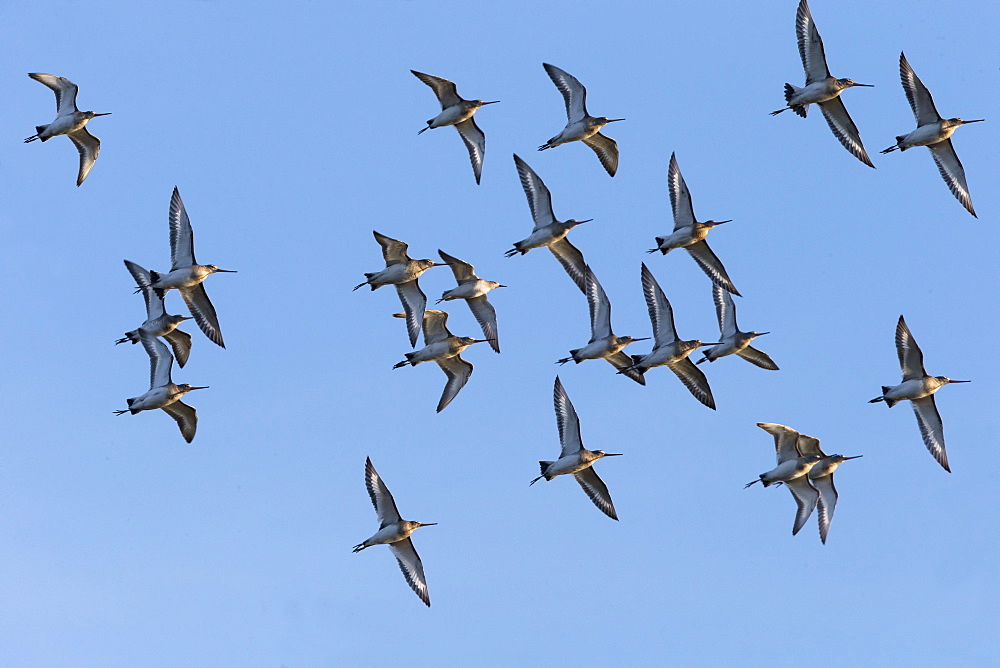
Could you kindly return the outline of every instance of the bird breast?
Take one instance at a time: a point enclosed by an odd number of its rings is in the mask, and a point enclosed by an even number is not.
[[[905,136],[899,143],[900,147],[906,148],[931,145],[947,139],[952,135],[957,126],[947,128],[943,128],[941,122],[934,122],[919,127]]]
[[[839,96],[843,89],[836,78],[831,77],[823,81],[817,81],[797,91],[797,94],[788,101],[789,106],[800,105],[825,102]]]
[[[429,127],[435,128],[452,125],[462,122],[472,117],[476,111],[476,107],[467,105],[465,101],[449,107],[443,110],[440,114],[430,121]]]

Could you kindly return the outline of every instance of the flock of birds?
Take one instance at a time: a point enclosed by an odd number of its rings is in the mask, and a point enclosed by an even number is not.
[[[723,264],[706,242],[708,232],[730,220],[699,222],[675,155],[671,156],[666,176],[675,225],[671,233],[656,238],[651,253],[685,249],[711,281],[720,333],[716,341],[683,340],[678,336],[670,303],[647,264],[641,264],[641,284],[652,326],[652,337],[617,336],[612,329],[610,300],[579,249],[568,240],[569,231],[590,220],[556,219],[549,189],[535,171],[516,153],[513,158],[534,224],[531,233],[506,252],[507,258],[546,246],[586,298],[590,314],[591,340],[556,363],[606,359],[618,373],[644,386],[647,370],[666,365],[699,402],[715,411],[715,399],[700,364],[734,354],[765,370],[779,370],[769,355],[749,344],[769,332],[739,330],[733,294],[741,297]],[[439,250],[440,261],[410,258],[407,244],[374,231],[386,268],[365,274],[365,281],[353,288],[394,286],[404,310],[393,315],[404,320],[411,348],[423,331],[424,347],[409,353],[393,369],[435,361],[448,378],[436,410],[446,409],[470,379],[474,366],[460,356],[472,344],[487,343],[500,354],[497,315],[487,293],[505,285],[479,278],[472,264]],[[177,327],[192,317],[210,341],[224,347],[219,321],[202,283],[210,274],[230,271],[195,261],[191,223],[175,187],[169,209],[171,270],[161,274],[124,261],[146,303],[146,321],[115,343],[141,343],[150,358],[150,389],[115,414],[162,409],[177,421],[185,441],[192,442],[198,421],[195,409],[180,400],[190,391],[207,388],[173,383],[170,372],[175,359],[182,368],[190,356],[191,336]],[[818,506],[820,538],[825,544],[838,497],[832,476],[841,463],[861,456],[826,455],[817,439],[775,422],[757,424],[774,437],[777,466],[746,485],[785,485],[798,506],[792,532],[796,535]],[[838,141],[864,164],[874,167],[840,96],[848,88],[870,85],[830,76],[823,45],[806,0],[800,0],[796,16],[798,46],[807,81],[803,87],[785,84],[785,106],[772,115],[790,110],[805,118],[810,104],[817,104]],[[949,138],[960,125],[977,122],[939,116],[930,94],[901,53],[899,75],[918,127],[881,153],[927,145],[950,191],[974,217],[963,167]],[[946,384],[968,382],[926,374],[921,352],[901,315],[894,336],[903,378],[898,386],[883,386],[881,395],[871,400],[891,407],[904,399],[911,402],[925,446],[945,470],[949,471],[941,420],[932,395]],[[539,462],[541,474],[529,484],[571,473],[597,508],[612,519],[619,519],[608,489],[592,465],[601,458],[619,455],[583,447],[578,416],[558,376],[554,385],[554,403],[561,448],[558,460]],[[409,585],[427,606],[430,602],[425,574],[409,535],[430,524],[403,520],[387,487],[368,458],[365,470],[366,486],[380,522],[377,533],[353,548],[355,552],[383,543],[391,548]],[[586,107],[586,89],[574,76],[548,63],[542,66],[564,98],[567,117],[565,128],[538,148],[539,152],[578,140],[590,147],[612,178],[617,171],[619,156],[616,141],[600,132],[606,125],[626,119],[590,116]],[[106,114],[76,108],[77,86],[63,77],[34,73],[28,75],[56,92],[57,116],[51,124],[39,126],[25,142],[67,135],[81,153],[77,185],[84,181],[97,160],[101,142],[85,128],[90,119]],[[499,101],[463,100],[452,81],[411,70],[437,97],[442,110],[419,131],[454,126],[468,150],[477,185],[481,181],[486,136],[473,119],[479,108]],[[458,286],[444,292],[438,302],[466,301],[485,338],[454,336],[447,327],[448,313],[426,307],[427,298],[417,282],[425,270],[449,265]],[[180,293],[192,316],[167,315],[164,297],[172,288]],[[630,356],[625,347],[652,338],[650,353]],[[703,347],[703,357],[696,362],[689,355]]]

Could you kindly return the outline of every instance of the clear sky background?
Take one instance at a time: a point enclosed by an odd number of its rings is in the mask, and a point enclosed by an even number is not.
[[[986,664],[998,655],[997,429],[998,75],[995,9],[982,2],[826,2],[812,5],[833,74],[873,85],[843,95],[878,170],[867,168],[839,145],[820,114],[767,116],[783,104],[782,84],[804,82],[794,36],[795,1],[690,3],[621,2],[127,3],[7,2],[0,6],[3,224],[0,506],[0,661],[9,665],[280,665],[661,664]],[[744,297],[736,301],[741,328],[774,332],[757,342],[782,368],[769,373],[732,356],[705,366],[719,411],[698,404],[667,369],[653,369],[642,388],[598,360],[560,368],[552,363],[589,340],[586,301],[547,250],[502,257],[533,225],[510,155],[521,155],[551,188],[557,218],[595,219],[571,233],[613,302],[616,333],[651,336],[638,274],[645,260],[673,304],[682,338],[717,337],[710,282],[685,253],[644,254],[672,226],[665,172],[675,150],[700,219],[734,219],[708,238]],[[191,324],[193,355],[174,380],[212,388],[189,395],[201,422],[190,446],[162,410],[117,418],[111,413],[148,388],[148,359],[141,347],[112,344],[145,318],[123,258],[160,271],[169,267],[167,204],[176,184],[193,222],[198,260],[240,271],[207,280],[229,349],[216,348]],[[478,344],[464,353],[476,372],[451,407],[434,414],[445,377],[434,364],[391,370],[409,348],[393,289],[350,291],[383,264],[372,230],[409,242],[413,258],[435,257],[438,248],[474,264],[481,276],[511,286],[493,293],[503,354]],[[820,438],[826,452],[865,456],[837,472],[840,500],[827,545],[821,545],[814,520],[793,539],[794,503],[785,489],[742,486],[774,465],[773,443],[758,421],[779,422]],[[926,149],[877,154],[915,126],[897,75],[902,49],[946,117],[987,118],[955,134],[979,221],[950,195]],[[900,378],[892,333],[904,313],[932,373],[973,380],[937,394],[953,474],[944,473],[924,448],[911,409],[865,403]],[[622,520],[610,521],[568,477],[527,486],[559,448],[551,395],[557,371],[581,417],[585,445],[626,455],[597,463]],[[434,605],[428,611],[408,589],[387,547],[349,551],[378,528],[363,482],[364,457],[371,456],[406,518],[440,524],[414,534]],[[565,126],[563,101],[540,64],[561,66],[588,86],[590,113],[628,119],[607,128],[622,152],[614,180],[582,143],[534,151]],[[90,123],[103,151],[87,181],[76,189],[77,153],[68,139],[25,145],[20,141],[54,117],[54,96],[27,72],[62,74],[80,86],[79,108],[114,113]],[[463,97],[502,101],[475,116],[488,137],[482,185],[476,187],[464,146],[452,128],[416,133],[440,109],[432,92],[409,69],[453,79]],[[457,335],[481,335],[465,304],[452,303],[450,326]],[[437,267],[420,279],[430,298],[454,286],[450,270]],[[184,313],[176,292],[167,310]]]

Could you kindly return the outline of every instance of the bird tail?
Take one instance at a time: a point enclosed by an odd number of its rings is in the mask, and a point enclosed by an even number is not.
[[[42,125],[40,126],[36,126],[36,136],[40,141],[44,143],[46,141],[52,137],[43,137],[39,136],[46,128],[47,130],[48,125]]]
[[[550,478],[546,473],[547,469],[555,462],[552,461],[539,461],[541,475],[542,474],[548,481]]]
[[[883,399],[888,407],[893,407],[899,401],[888,398],[884,396],[891,388],[887,386],[882,386]]]
[[[138,343],[140,339],[138,334],[138,330],[133,330],[125,333],[124,338],[119,339],[115,341],[116,345],[130,341],[133,345],[134,344]]]

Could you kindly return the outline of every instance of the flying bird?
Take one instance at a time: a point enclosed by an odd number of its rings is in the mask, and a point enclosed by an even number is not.
[[[208,389],[207,386],[197,387],[186,384],[176,385],[171,378],[171,367],[174,359],[165,345],[157,338],[141,328],[139,334],[142,344],[150,358],[151,370],[150,390],[138,397],[127,399],[128,409],[113,411],[117,415],[128,413],[134,415],[145,410],[162,409],[176,421],[185,440],[190,444],[195,436],[197,425],[196,409],[180,400],[184,395],[193,390]]]
[[[488,340],[478,340],[471,337],[455,337],[447,328],[448,313],[434,309],[425,309],[423,317],[424,348],[404,354],[406,359],[394,365],[394,369],[408,365],[415,366],[423,362],[432,361],[436,362],[448,378],[446,385],[439,402],[436,411],[441,412],[454,399],[470,378],[473,370],[473,365],[460,357],[461,352],[474,343],[484,342]],[[396,318],[405,314],[394,314]]]
[[[485,135],[475,122],[473,117],[476,111],[484,105],[493,104],[500,101],[465,100],[457,94],[456,85],[450,80],[410,70],[422,82],[431,87],[441,104],[442,112],[434,118],[427,121],[427,126],[417,133],[420,134],[427,130],[450,125],[454,126],[468,149],[477,185],[480,183],[485,149]]]
[[[597,460],[607,456],[620,456],[621,453],[607,453],[601,450],[590,451],[583,447],[578,416],[557,375],[554,386],[554,404],[561,445],[561,451],[559,459],[555,461],[540,461],[541,475],[530,482],[529,486],[543,478],[548,482],[558,475],[572,474],[594,504],[611,519],[618,520],[608,488],[592,467]]]
[[[75,145],[80,155],[80,163],[77,182],[79,188],[92,169],[100,151],[100,140],[89,133],[85,126],[90,120],[99,116],[110,115],[111,112],[97,113],[90,111],[79,111],[76,104],[78,86],[64,77],[41,73],[29,73],[28,76],[53,90],[56,98],[57,116],[50,124],[36,126],[36,134],[24,139],[25,144],[37,140],[44,142],[55,136],[66,135]]]
[[[760,481],[764,487],[784,483],[791,493],[797,504],[797,511],[791,535],[796,535],[806,522],[819,501],[819,491],[810,483],[808,472],[820,462],[823,456],[815,452],[807,454],[800,449],[799,442],[801,435],[795,430],[783,425],[772,423],[757,423],[757,426],[771,434],[774,438],[778,466],[767,472],[760,474],[758,479],[745,484],[745,489]]]
[[[556,219],[553,212],[550,192],[538,175],[515,153],[514,160],[534,221],[534,225],[531,235],[525,239],[514,243],[513,248],[505,253],[505,257],[511,257],[519,253],[523,255],[533,248],[548,247],[578,287],[586,294],[585,276],[586,266],[582,252],[570,243],[566,236],[573,227],[591,221],[592,219],[578,221],[572,218],[562,223]]]
[[[863,456],[826,455],[820,447],[820,439],[800,434],[797,441],[797,446],[802,455],[809,455],[816,454],[822,457],[808,472],[809,482],[818,490],[818,524],[821,541],[825,544],[838,499],[838,494],[833,479],[833,475],[839,465],[846,461]]]
[[[237,271],[221,269],[214,264],[204,265],[198,264],[195,258],[192,226],[176,186],[172,194],[169,211],[169,220],[172,269],[164,275],[150,270],[151,287],[161,295],[171,289],[177,289],[200,328],[209,339],[221,347],[225,347],[216,311],[206,292],[202,282],[214,272],[235,273]]]
[[[373,545],[387,544],[393,553],[407,582],[424,604],[430,607],[429,595],[422,563],[409,537],[416,529],[437,524],[402,520],[391,494],[372,464],[370,458],[366,458],[365,480],[367,489],[380,523],[379,530],[372,536],[361,543],[353,547],[353,552],[357,553]]]
[[[608,173],[613,177],[617,171],[619,158],[618,148],[615,140],[602,134],[600,130],[609,123],[625,120],[590,116],[586,108],[586,88],[573,76],[561,69],[546,63],[542,65],[564,98],[568,120],[564,129],[537,149],[541,151],[574,141],[581,141],[593,150]]]
[[[654,348],[648,355],[632,355],[633,364],[628,369],[644,374],[648,369],[659,366],[667,366],[680,380],[693,396],[706,406],[714,410],[716,406],[708,381],[704,374],[688,356],[695,350],[706,345],[719,345],[720,342],[710,343],[703,343],[699,340],[680,340],[677,335],[671,305],[657,282],[644,263],[642,264],[641,275],[643,290],[654,332]]]
[[[415,346],[420,330],[427,298],[417,283],[417,278],[429,268],[444,265],[429,259],[413,260],[408,256],[408,244],[373,231],[373,235],[381,247],[386,268],[378,272],[365,273],[366,281],[355,286],[353,291],[368,284],[373,291],[385,285],[395,285],[400,300],[404,309],[411,346]]]
[[[648,338],[634,338],[630,336],[619,337],[614,334],[611,327],[611,307],[609,299],[591,269],[587,266],[586,275],[587,296],[591,323],[591,339],[584,348],[570,350],[570,356],[557,361],[558,364],[564,364],[572,360],[577,364],[588,359],[605,359],[623,374],[642,385],[645,385],[645,379],[641,373],[632,368],[633,360],[623,349],[628,345],[637,341],[648,340]]]
[[[873,399],[869,403],[884,402],[890,408],[900,401],[910,400],[923,440],[928,450],[945,470],[950,472],[943,434],[943,424],[935,403],[933,394],[946,384],[972,382],[952,379],[945,376],[930,376],[925,372],[922,353],[901,314],[896,327],[895,343],[902,374],[902,383],[895,386],[882,386],[882,395]]]
[[[734,301],[729,293],[717,285],[713,285],[713,296],[722,340],[720,344],[706,350],[702,359],[698,360],[697,364],[707,361],[712,362],[724,356],[734,354],[761,368],[769,370],[778,370],[779,368],[767,354],[749,345],[752,340],[770,332],[740,331],[736,322],[736,311]]]
[[[845,148],[866,165],[874,167],[862,143],[858,129],[849,115],[840,96],[844,90],[856,86],[873,87],[872,85],[858,83],[848,78],[833,78],[828,68],[822,40],[817,29],[806,0],[800,0],[796,16],[796,32],[799,52],[806,75],[806,86],[801,88],[785,83],[785,99],[788,106],[770,113],[775,115],[789,109],[805,119],[809,104],[817,103],[833,133]]]
[[[488,281],[481,279],[476,275],[474,266],[450,255],[439,249],[439,254],[444,262],[450,265],[458,285],[457,287],[444,292],[441,298],[436,303],[458,299],[465,300],[475,318],[480,325],[484,335],[496,353],[500,352],[498,341],[496,311],[487,298],[487,293],[493,289],[507,287],[494,281]]]
[[[971,201],[964,169],[956,153],[950,138],[957,128],[965,124],[981,122],[985,119],[971,120],[967,121],[960,118],[943,119],[937,111],[930,93],[915,73],[905,57],[901,52],[899,66],[902,85],[914,115],[918,127],[908,134],[896,136],[896,144],[885,149],[880,153],[889,153],[896,150],[904,151],[915,146],[927,146],[931,153],[942,177],[955,197],[973,216],[977,217]]]
[[[674,220],[674,231],[669,235],[656,238],[657,247],[647,252],[652,253],[659,251],[664,255],[677,248],[685,248],[698,265],[714,283],[741,297],[733,284],[721,262],[707,244],[706,238],[711,229],[719,225],[730,222],[732,220],[698,222],[694,214],[691,196],[678,166],[675,154],[672,153],[668,168],[668,185]]]
[[[133,277],[143,294],[146,306],[147,318],[139,328],[125,333],[124,337],[115,341],[116,345],[130,341],[133,345],[140,342],[140,329],[154,336],[163,337],[170,345],[179,366],[183,368],[189,356],[191,348],[191,336],[177,328],[180,323],[192,317],[166,314],[163,296],[150,287],[151,281],[150,272],[135,263],[124,260],[126,267]]]

